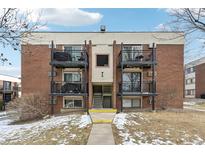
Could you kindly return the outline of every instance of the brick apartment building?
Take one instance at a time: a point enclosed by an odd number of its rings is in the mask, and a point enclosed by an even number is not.
[[[205,81],[204,77],[205,71],[205,57],[202,57],[202,58],[195,60],[186,64],[185,67],[185,97],[188,98],[201,98],[201,95],[204,94],[205,94]]]
[[[21,96],[21,80],[19,78],[11,76],[0,74],[0,111],[4,109],[5,105],[10,101]]]
[[[22,95],[33,93],[39,93],[47,99],[55,113],[77,110],[82,110],[94,108],[114,108],[122,111],[130,109],[183,108],[184,77],[183,70],[183,62],[184,40],[176,36],[182,33],[170,32],[111,32],[101,31],[99,32],[36,32],[32,34],[34,38],[28,41],[28,44],[22,44],[22,49],[24,53],[22,56]],[[53,39],[53,45],[51,42]]]

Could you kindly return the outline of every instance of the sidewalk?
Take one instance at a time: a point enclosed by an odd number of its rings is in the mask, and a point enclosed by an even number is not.
[[[113,145],[115,144],[113,135],[112,130],[111,124],[93,124],[92,128],[88,141],[87,145]]]
[[[109,109],[94,109],[89,111],[91,119],[92,119],[93,124],[92,128],[88,141],[87,145],[113,145],[115,144],[113,134],[111,125],[114,117],[115,117],[116,111],[117,110]]]

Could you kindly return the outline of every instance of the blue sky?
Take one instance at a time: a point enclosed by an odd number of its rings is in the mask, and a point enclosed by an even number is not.
[[[165,9],[80,9],[68,11],[64,10],[65,11],[58,10],[58,11],[51,10],[45,14],[45,18],[48,19],[47,24],[42,30],[45,31],[98,31],[101,24],[102,25],[106,25],[108,31],[155,31],[160,29],[156,28],[161,24],[166,23],[172,19],[168,14]],[[4,48],[5,49],[0,48],[8,59],[12,62],[12,66],[8,66],[5,62],[4,66],[0,65],[1,74],[6,74],[14,76],[20,76],[21,59],[20,52],[13,51],[10,47]],[[185,51],[185,61],[187,61],[201,57],[201,51],[187,52]],[[193,50],[199,46],[197,42],[192,45]],[[69,19],[67,21],[63,20],[67,18]],[[87,23],[92,23],[90,25]],[[53,14],[50,12],[53,11]]]

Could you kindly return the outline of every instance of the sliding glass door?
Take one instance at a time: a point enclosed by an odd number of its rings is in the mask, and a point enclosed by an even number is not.
[[[127,73],[123,73],[123,91],[126,92],[141,92],[141,73],[139,72],[125,72]]]

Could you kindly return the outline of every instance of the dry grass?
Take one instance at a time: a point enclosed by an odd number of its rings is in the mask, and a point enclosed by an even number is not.
[[[192,106],[195,108],[200,109],[204,109],[205,111],[205,103],[201,104],[199,104]]]
[[[201,112],[169,112],[162,111],[154,113],[150,112],[134,113],[130,113],[126,116],[127,122],[124,127],[124,130],[120,130],[113,124],[113,131],[115,138],[116,144],[123,144],[123,136],[119,135],[126,132],[130,134],[133,142],[137,144],[144,144],[142,143],[151,144],[201,144],[205,142],[205,113]]]
[[[83,145],[87,144],[88,139],[91,129],[92,125],[90,124],[89,124],[82,128],[75,124],[75,121],[77,121],[80,119],[80,115],[67,122],[62,122],[62,124],[59,124],[53,127],[47,127],[43,128],[42,126],[40,127],[33,127],[30,129],[25,129],[20,131],[12,132],[12,136],[11,137],[6,139],[4,142],[0,142],[0,144],[7,145],[54,145],[58,144],[71,145]],[[31,123],[27,123],[27,124],[31,124],[34,122],[29,122]],[[25,122],[23,125],[26,124]],[[22,125],[23,124],[19,125],[22,126]],[[15,126],[18,127],[18,125]]]
[[[55,145],[59,144],[70,145],[86,145],[88,140],[89,135],[91,130],[91,125],[90,125],[83,129],[77,129],[77,128],[73,126],[69,127],[63,126],[58,127],[47,130],[40,133],[36,136],[34,136],[31,138],[27,138],[25,137],[24,140],[19,141],[9,140],[1,144],[8,145]],[[28,132],[25,132],[25,136],[31,132],[30,131],[26,131]]]

